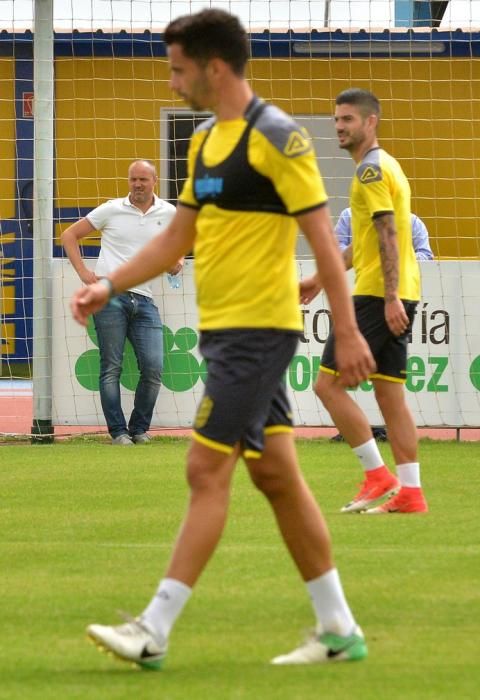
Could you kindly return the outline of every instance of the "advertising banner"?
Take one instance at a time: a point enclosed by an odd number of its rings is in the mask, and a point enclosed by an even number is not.
[[[480,426],[480,295],[478,289],[480,261],[429,261],[421,263],[422,283],[422,300],[419,304],[410,342],[406,390],[417,426],[476,427]],[[53,422],[62,425],[105,425],[98,392],[99,354],[93,323],[86,330],[71,319],[68,300],[79,285],[78,277],[67,260],[54,260],[53,349]],[[171,289],[165,275],[154,283],[155,298],[164,326],[164,360],[163,383],[157,402],[152,425],[162,427],[190,427],[202,395],[205,366],[198,352],[198,336],[192,261],[186,261],[180,288]],[[324,345],[331,326],[331,317],[325,295],[321,294],[308,306],[303,307],[304,333],[286,376],[296,424],[312,426],[332,426],[332,421],[313,391],[313,384],[319,368]],[[132,408],[138,372],[132,348],[127,342],[121,379],[124,409],[127,414]],[[370,382],[364,382],[351,393],[366,412],[371,424],[382,424]],[[314,271],[312,260],[299,261],[299,274],[304,278]],[[350,285],[354,280],[349,273]]]

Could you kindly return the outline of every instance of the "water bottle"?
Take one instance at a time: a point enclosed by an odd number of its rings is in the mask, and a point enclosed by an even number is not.
[[[174,274],[167,273],[167,277],[170,288],[175,289],[179,289],[181,286],[181,280],[180,275],[179,273],[174,275]]]

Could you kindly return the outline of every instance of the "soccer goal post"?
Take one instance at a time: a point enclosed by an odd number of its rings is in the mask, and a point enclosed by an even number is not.
[[[35,36],[33,57],[35,109],[34,114],[33,215],[33,312],[32,365],[33,403],[32,442],[53,442],[52,402],[52,351],[53,347],[52,328],[52,256],[54,145],[54,50],[53,27],[53,0],[35,0],[34,28]]]

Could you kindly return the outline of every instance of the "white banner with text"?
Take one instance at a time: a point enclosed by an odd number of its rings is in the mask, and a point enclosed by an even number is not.
[[[430,261],[421,263],[422,283],[422,300],[419,304],[410,342],[406,388],[408,400],[418,426],[480,427],[480,261]],[[70,296],[80,285],[77,275],[67,260],[54,260],[53,300],[53,423],[61,425],[105,425],[99,397],[99,351],[93,324],[85,329],[72,320],[69,305]],[[193,277],[193,261],[186,261],[180,288],[170,289],[165,275],[154,282],[155,299],[164,325],[164,361],[163,382],[151,426],[166,427],[190,427],[203,392],[205,365],[198,353],[197,315]],[[332,426],[332,421],[313,391],[313,383],[317,375],[325,342],[331,325],[330,311],[324,293],[320,295],[304,308],[304,333],[286,376],[296,424],[311,426]],[[127,341],[121,378],[123,406],[128,419],[138,378],[138,370],[132,348]],[[383,424],[370,382],[365,382],[351,393],[367,414],[371,424]],[[299,273],[303,278],[314,271],[313,261],[299,261]]]

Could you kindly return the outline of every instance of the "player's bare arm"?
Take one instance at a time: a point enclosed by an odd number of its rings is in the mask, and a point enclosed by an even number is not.
[[[320,293],[323,288],[319,275],[316,273],[311,276],[300,281],[299,285],[300,303],[307,305]]]
[[[342,252],[342,255],[345,267],[346,270],[350,270],[353,266],[353,259],[352,244],[350,244],[344,248]]]
[[[322,290],[323,286],[318,272],[313,275],[300,281],[299,290],[300,288],[300,304],[308,305]],[[341,253],[345,265],[345,269],[348,270],[352,268],[352,247],[350,243]]]
[[[385,319],[391,331],[396,335],[401,335],[407,327],[409,322],[407,315],[398,294],[399,272],[399,256],[394,218],[393,214],[385,214],[374,219],[374,223],[378,234],[379,248],[385,287]]]
[[[323,289],[323,285],[318,272],[300,281],[299,290],[300,288],[300,304],[308,305]],[[352,246],[350,243],[341,253],[345,267],[345,271],[351,269],[353,264],[352,259]]]
[[[177,275],[183,269],[184,263],[184,257],[181,258],[181,259],[177,261],[175,265],[169,269],[168,268],[168,273],[172,275]]]
[[[74,319],[82,325],[87,325],[89,315],[98,311],[107,303],[112,293],[119,293],[151,279],[172,268],[193,248],[196,230],[195,225],[197,214],[197,210],[179,205],[170,225],[153,239],[135,256],[112,273],[109,277],[111,288],[100,281],[76,292],[71,301],[71,308]]]
[[[61,242],[70,261],[82,282],[89,285],[97,281],[97,277],[95,273],[87,268],[82,258],[79,245],[79,241],[95,230],[93,226],[87,218],[82,218],[70,226],[62,233]]]
[[[332,226],[328,207],[323,207],[297,217],[298,223],[309,241],[317,263],[319,277],[328,297],[335,325],[336,343],[336,360],[342,386],[356,386],[374,372],[375,364],[367,343],[359,331],[355,318],[354,311],[345,273],[345,266],[337,245]]]
[[[322,291],[323,287],[322,281],[317,271],[315,274],[300,281],[300,304],[308,304]],[[342,256],[345,267],[346,270],[350,270],[353,264],[352,259],[352,246],[351,244],[342,250]]]

